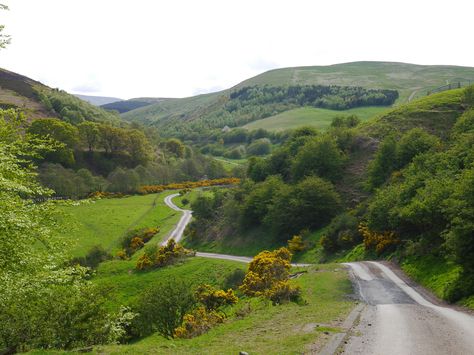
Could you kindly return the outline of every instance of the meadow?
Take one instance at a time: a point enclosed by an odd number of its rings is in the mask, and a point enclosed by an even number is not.
[[[128,231],[132,229],[146,227],[159,227],[160,231],[153,239],[153,241],[162,239],[174,226],[180,218],[180,213],[170,209],[163,203],[164,197],[175,192],[171,191],[166,191],[159,194],[153,194],[142,196],[93,200],[87,200],[77,205],[60,207],[64,214],[64,225],[69,227],[66,237],[71,244],[70,252],[72,256],[84,256],[93,246],[100,245],[111,254],[115,254],[119,249],[120,238]]]
[[[311,126],[321,130],[327,129],[330,125],[333,118],[339,116],[356,115],[363,121],[382,113],[390,108],[384,107],[363,107],[340,111],[309,107],[304,107],[286,111],[276,115],[252,122],[242,127],[252,130],[262,128],[271,131],[280,131],[288,129],[292,129],[303,126]]]

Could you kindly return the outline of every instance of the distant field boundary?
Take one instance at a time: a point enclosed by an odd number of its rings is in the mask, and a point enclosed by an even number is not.
[[[468,80],[464,81],[460,81],[453,83],[448,84],[434,89],[430,90],[427,92],[427,96],[436,93],[449,90],[456,89],[469,86],[474,84],[474,80]]]

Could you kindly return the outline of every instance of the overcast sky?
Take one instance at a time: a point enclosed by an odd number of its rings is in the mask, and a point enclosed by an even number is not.
[[[270,69],[290,66],[323,65],[362,60],[398,61],[421,64],[444,64],[474,66],[473,32],[474,0],[468,0],[330,0],[252,1],[194,0],[185,1],[175,0],[0,0],[10,7],[10,11],[0,13],[0,22],[6,25],[5,31],[12,36],[12,44],[0,53],[0,66],[73,93],[110,96],[125,98],[144,96],[165,97],[181,97],[228,88],[247,78]]]

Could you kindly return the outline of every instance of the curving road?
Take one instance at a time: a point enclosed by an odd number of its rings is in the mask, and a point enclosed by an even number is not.
[[[182,212],[183,214],[176,226],[167,237],[160,245],[166,245],[169,240],[174,239],[177,243],[182,239],[185,228],[191,220],[192,216],[192,211],[182,209],[175,205],[172,201],[173,198],[179,196],[179,192],[165,197],[164,201],[167,206],[175,211]]]
[[[367,304],[361,313],[359,322],[347,335],[344,347],[340,349],[340,353],[348,354],[421,355],[436,354],[465,355],[474,354],[474,316],[446,306],[418,286],[413,284],[400,273],[397,274],[384,264],[377,262],[360,262],[345,264],[349,267],[354,286],[360,299]]]
[[[191,221],[192,215],[192,211],[182,209],[175,205],[172,200],[175,197],[179,196],[180,193],[172,194],[165,197],[164,201],[167,206],[176,211],[184,213],[175,228],[160,245],[165,245],[169,240],[173,238],[177,242],[181,241],[186,225]],[[235,256],[231,255],[223,254],[200,252],[196,252],[196,256],[201,257],[219,259],[236,261],[240,262],[249,263],[253,258],[242,256]],[[295,263],[290,264],[295,267],[306,267],[312,264]]]

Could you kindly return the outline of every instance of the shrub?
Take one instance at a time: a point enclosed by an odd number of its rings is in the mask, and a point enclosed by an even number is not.
[[[77,257],[71,260],[71,264],[74,265],[78,264],[85,267],[96,268],[101,262],[112,259],[112,256],[108,252],[104,250],[102,246],[96,245],[89,250],[85,257]]]
[[[144,245],[158,233],[160,229],[157,227],[155,228],[147,228],[135,229],[127,232],[122,238],[120,243],[123,249],[122,252],[126,254],[127,258],[134,254],[137,250],[141,249]],[[119,258],[123,258],[120,255]]]
[[[247,272],[242,285],[240,288],[247,296],[263,296],[271,300],[274,305],[282,303],[286,301],[294,300],[298,299],[301,291],[298,287],[292,286],[289,282],[289,270],[291,266],[291,254],[287,248],[281,248],[271,252],[269,251],[264,251],[255,256],[249,265]]]
[[[342,249],[348,249],[358,244],[362,241],[362,236],[359,231],[358,226],[358,219],[354,216],[348,213],[343,213],[333,219],[329,225],[325,234],[321,239],[320,243],[325,251],[330,253]]]
[[[232,273],[228,274],[224,282],[223,287],[223,288],[228,289],[230,288],[235,289],[242,284],[243,281],[245,277],[245,271],[239,268],[236,268]]]
[[[182,259],[188,257],[194,256],[195,252],[191,250],[186,249],[180,244],[175,242],[174,239],[170,239],[165,246],[156,247],[152,247],[148,248],[142,256],[138,259],[136,266],[137,270],[144,270],[150,268],[157,267],[161,267],[173,264]]]
[[[205,307],[199,307],[191,313],[184,316],[182,324],[174,330],[174,336],[181,338],[191,338],[202,334],[206,332],[210,329],[216,324],[223,323],[225,318],[224,315],[216,311],[206,309]]]
[[[292,254],[303,251],[306,249],[306,246],[301,236],[297,235],[295,235],[291,238],[293,239],[288,240],[288,248],[290,251]]]
[[[361,223],[359,226],[359,230],[363,237],[364,245],[366,250],[374,250],[379,255],[388,250],[400,244],[400,241],[394,232],[390,231],[385,231],[381,233],[370,231],[366,224]]]
[[[231,288],[226,291],[222,290],[218,290],[207,284],[203,284],[198,287],[196,294],[196,299],[205,306],[206,310],[210,311],[217,310],[222,307],[228,305],[232,305],[238,302],[238,299]]]
[[[145,336],[157,332],[167,338],[171,338],[175,336],[175,329],[183,323],[184,316],[195,307],[196,301],[190,285],[180,280],[172,279],[154,285],[144,292],[133,309],[139,314],[133,324],[134,332],[140,336]]]

